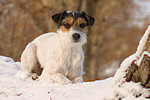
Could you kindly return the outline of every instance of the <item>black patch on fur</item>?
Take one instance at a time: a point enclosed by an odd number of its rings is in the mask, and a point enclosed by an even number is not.
[[[94,17],[88,15],[89,25],[92,26],[93,25],[95,21]]]
[[[86,14],[83,10],[82,12],[83,17],[82,15],[82,17],[85,18],[88,23],[88,25],[92,26],[93,25],[95,21],[94,17],[91,16]]]
[[[79,18],[79,17],[83,18],[87,21],[87,25],[85,25],[88,26],[88,25],[91,26],[93,25],[95,21],[94,17],[87,15],[83,10],[80,14],[80,12],[72,11],[70,12],[65,11],[58,13],[52,16],[52,19],[57,23],[58,27],[60,27],[62,23],[61,22],[64,18],[72,16],[70,17],[74,17],[75,20]]]
[[[52,15],[52,19],[53,19],[55,23],[57,23],[58,26],[60,26],[60,24],[63,19],[64,14],[66,14],[66,11],[62,11],[62,12]]]

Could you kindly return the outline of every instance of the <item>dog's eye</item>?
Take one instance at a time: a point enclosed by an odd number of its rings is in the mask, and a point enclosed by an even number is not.
[[[68,29],[72,26],[68,23],[64,23],[62,24],[66,27],[64,28],[68,28]]]
[[[84,28],[86,26],[85,23],[83,23],[79,25],[81,26],[79,27]]]

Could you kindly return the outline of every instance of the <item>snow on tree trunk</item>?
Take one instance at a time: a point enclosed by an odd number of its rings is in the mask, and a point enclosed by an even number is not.
[[[122,63],[120,67],[113,78],[113,80],[104,92],[103,99],[106,100],[132,100],[136,99],[141,100],[149,99],[150,97],[150,25],[140,41],[139,45],[137,49],[136,53],[125,59]]]

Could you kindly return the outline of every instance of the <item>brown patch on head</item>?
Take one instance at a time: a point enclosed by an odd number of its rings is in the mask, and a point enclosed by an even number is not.
[[[70,29],[66,29],[64,26],[60,26],[60,30],[63,32],[68,32],[69,30]]]
[[[73,24],[74,20],[74,18],[70,16],[71,17],[67,17],[62,20],[62,23],[67,23],[71,25]]]
[[[84,20],[86,19],[79,17],[76,21],[76,25],[79,26],[83,23],[86,25],[87,23],[88,22]]]
[[[71,17],[67,17],[62,20],[62,25],[60,26],[60,30],[62,30],[64,32],[69,31],[69,30],[73,24],[74,22],[74,21],[73,17],[69,16]]]

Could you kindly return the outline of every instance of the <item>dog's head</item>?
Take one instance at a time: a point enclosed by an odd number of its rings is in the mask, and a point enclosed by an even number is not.
[[[85,12],[81,12],[80,14],[80,12],[72,11],[64,11],[59,13],[58,13],[52,16],[52,18],[57,25],[58,29],[58,32],[62,31],[61,32],[61,34],[66,34],[66,36],[70,36],[69,37],[71,41],[71,42],[75,43],[79,43],[83,44],[86,43],[86,34],[88,30],[94,23],[95,19],[91,16],[87,15]]]

